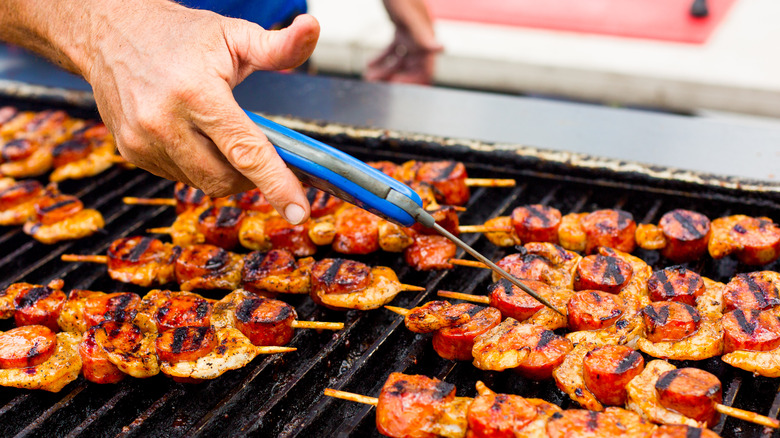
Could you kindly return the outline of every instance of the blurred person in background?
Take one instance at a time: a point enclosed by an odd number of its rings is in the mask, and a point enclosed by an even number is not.
[[[37,52],[63,68],[84,77],[91,84],[100,115],[116,138],[118,150],[126,160],[159,176],[196,186],[211,196],[223,196],[258,187],[278,212],[291,223],[301,223],[309,217],[309,205],[300,183],[256,125],[245,115],[232,96],[232,89],[255,70],[286,70],[303,64],[313,52],[319,36],[319,22],[305,13],[305,0],[274,1],[208,0],[185,0],[192,8],[167,0],[1,0],[0,5],[0,39]],[[407,80],[427,71],[422,49],[432,52],[440,49],[435,42],[432,26],[421,0],[385,0],[389,13],[398,28],[392,47],[372,64],[372,79]],[[210,7],[231,17],[224,16],[201,8]],[[265,30],[288,25],[280,30]]]

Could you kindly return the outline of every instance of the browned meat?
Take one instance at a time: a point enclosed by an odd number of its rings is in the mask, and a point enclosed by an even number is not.
[[[649,438],[717,438],[720,436],[708,429],[701,428],[685,425],[660,425]]]
[[[434,210],[428,210],[428,211],[437,223],[455,236],[460,236],[459,225],[459,220],[456,209],[450,206],[441,206]],[[440,234],[432,228],[426,227],[419,223],[416,223],[411,227],[414,231],[425,234],[436,235]]]
[[[472,352],[474,357],[474,364],[478,369],[500,371],[510,368],[531,379],[543,379],[550,378],[554,369],[562,363],[565,357],[573,348],[572,342],[543,327],[532,324],[522,324],[511,318],[507,318],[500,324],[476,338]]]
[[[229,252],[221,248],[211,245],[193,245],[185,248],[180,256],[176,258],[174,271],[177,280],[182,290],[204,289],[235,289],[239,287],[243,265],[243,259],[240,255]]]
[[[310,221],[305,224],[293,225],[289,223],[281,217],[274,216],[268,218],[265,222],[265,233],[271,243],[272,247],[276,249],[284,249],[289,251],[299,257],[310,256],[316,253],[317,247],[309,236],[307,225]]]
[[[155,344],[157,355],[160,361],[170,363],[175,363],[187,361],[194,361],[210,353],[217,345],[217,340],[214,328],[210,326],[183,326],[172,329],[165,330],[158,335]]]
[[[82,138],[66,141],[56,145],[52,150],[53,162],[53,167],[61,167],[67,164],[86,158],[94,149],[94,144],[86,139]]]
[[[272,213],[274,209],[259,189],[254,189],[231,196],[232,200],[238,208],[245,211],[266,214]],[[312,210],[312,217],[315,211]]]
[[[735,275],[727,285],[723,293],[723,299],[725,311],[730,311],[737,308],[745,310],[751,310],[755,309],[760,310],[772,308],[780,304],[780,274],[772,271],[761,271]]]
[[[661,255],[675,262],[685,262],[700,259],[706,251],[710,235],[710,221],[706,216],[693,211],[681,209],[675,209],[663,215],[659,222],[659,226],[663,232],[667,244],[661,250]]]
[[[242,224],[245,215],[240,208],[227,206],[206,209],[199,215],[197,225],[197,231],[203,235],[206,243],[230,250],[234,248],[238,245],[239,239],[238,234]]]
[[[175,280],[174,268],[176,259],[181,252],[181,248],[149,237],[134,236],[115,240],[107,250],[108,262],[108,272],[112,279],[122,282],[136,284],[142,286],[149,286],[155,284],[162,285]]]
[[[584,381],[588,388],[602,404],[621,406],[625,404],[627,396],[626,384],[644,369],[644,360],[641,354],[629,347],[622,345],[609,345],[596,348],[586,354],[583,363],[583,373]]]
[[[434,438],[437,420],[446,404],[455,400],[455,386],[445,382],[419,375],[407,375],[392,372],[385,383],[379,396],[376,411],[376,423],[378,431],[382,434],[390,437],[403,438]]]
[[[166,330],[170,330],[182,327],[205,327],[210,326],[211,322],[212,305],[206,299],[187,294],[189,295],[181,295],[169,296],[157,305],[154,315],[154,322],[156,323],[158,331],[162,332]]]
[[[379,217],[367,211],[357,207],[348,207],[340,212],[336,220],[336,231],[333,243],[333,249],[339,253],[348,254],[368,254],[379,250],[379,224],[381,220]]]
[[[346,294],[362,290],[369,286],[371,279],[371,271],[370,267],[362,263],[356,261],[344,259],[324,259],[314,264],[311,271],[312,290],[316,290],[323,294]]]
[[[404,250],[404,256],[406,263],[416,270],[428,270],[451,269],[452,267],[450,260],[455,257],[457,249],[456,245],[444,236],[432,235],[415,235],[413,244]]]
[[[46,361],[54,354],[56,347],[57,341],[55,333],[50,329],[44,326],[36,325],[28,325],[30,326],[17,327],[0,334],[0,369],[19,368],[33,367]]]
[[[676,302],[655,302],[643,308],[642,311],[644,321],[646,328],[646,338],[651,342],[679,341],[693,335],[698,330],[701,320],[701,316],[695,308],[687,304]]]
[[[611,293],[618,293],[629,281],[633,274],[632,266],[627,262],[617,257],[606,256],[602,255],[590,255],[582,259],[578,265],[576,271],[574,278],[574,290],[598,290]]]
[[[580,291],[573,295],[567,304],[568,326],[571,331],[592,330],[598,330],[612,325],[623,315],[626,310],[626,306],[625,302],[621,297],[601,291]]]
[[[581,218],[581,224],[586,236],[586,241],[585,252],[588,254],[594,253],[598,247],[607,247],[630,253],[635,249],[635,238],[636,224],[631,214],[621,210],[616,210],[608,209],[595,211]]]
[[[197,208],[202,207],[210,203],[211,199],[206,196],[204,192],[196,188],[191,187],[181,182],[177,182],[174,189],[174,198],[176,201],[176,212],[178,216],[188,210],[193,210]]]
[[[546,430],[549,438],[611,438],[615,437],[634,438],[645,438],[651,434],[655,426],[637,414],[618,407],[611,407],[602,412],[574,409],[570,409],[553,415],[547,424]]]
[[[648,292],[649,296],[652,301],[673,301],[695,306],[697,298],[705,292],[705,285],[701,276],[695,272],[686,269],[680,266],[675,266],[653,272],[652,276],[648,279]]]
[[[780,321],[774,312],[770,311],[736,309],[725,314],[722,321],[724,336],[724,354],[739,350],[760,351],[769,351],[780,347]]]
[[[470,318],[465,322],[460,324],[442,328],[435,333],[432,340],[434,350],[443,358],[451,360],[469,360],[473,359],[472,352],[475,338],[496,326],[501,322],[501,314],[497,309],[490,307],[487,308],[470,304],[456,306],[470,306],[464,311]]]
[[[521,436],[522,430],[540,415],[536,407],[524,398],[516,395],[498,394],[488,390],[476,397],[469,407],[468,412],[468,431],[467,438],[496,438]]]
[[[79,199],[74,196],[55,193],[48,193],[40,197],[35,202],[35,207],[36,217],[34,221],[43,225],[52,225],[74,215],[83,209],[83,204]]]
[[[345,204],[343,200],[328,193],[312,187],[306,188],[306,195],[311,207],[311,218],[319,218],[328,215],[334,214]]]
[[[717,377],[710,373],[696,368],[681,368],[668,371],[660,375],[655,385],[660,403],[665,407],[680,413],[699,422],[705,422],[709,426],[716,425],[720,415],[715,408],[715,404],[722,402],[722,391],[721,384]]]
[[[91,327],[99,324],[104,321],[127,322],[132,322],[136,316],[141,299],[137,294],[128,292],[116,292],[118,293],[100,294],[95,296],[87,297],[84,302],[83,316],[87,327]]]
[[[416,168],[415,181],[429,184],[433,188],[437,201],[442,204],[459,206],[464,205],[468,202],[470,195],[469,187],[465,184],[467,176],[466,170],[463,163],[452,161],[435,161],[431,162],[418,162]]]
[[[558,229],[560,225],[562,217],[561,212],[555,208],[538,204],[514,208],[512,214],[512,224],[516,233],[522,242],[543,242],[558,243]]]
[[[248,297],[239,302],[235,311],[236,321],[236,326],[255,346],[280,346],[288,344],[293,336],[293,330],[292,323],[297,317],[296,311],[289,304],[276,300],[257,297]]]
[[[126,374],[121,371],[114,364],[109,361],[108,356],[104,350],[98,346],[95,340],[95,333],[98,327],[91,327],[85,334],[79,346],[79,354],[81,358],[82,366],[81,372],[88,381],[95,383],[104,384],[117,383],[125,378]]]
[[[44,189],[40,182],[33,180],[23,180],[17,182],[10,186],[0,191],[0,211],[4,212],[20,205],[28,203],[37,199],[44,193]],[[11,225],[23,223],[31,215],[23,218],[13,223],[4,220],[2,225]]]
[[[407,329],[416,333],[430,333],[445,328],[462,324],[470,320],[471,316],[467,310],[473,309],[470,304],[465,304],[453,305],[446,301],[437,300],[428,302],[421,306],[411,309],[406,315],[404,321]]]
[[[249,291],[260,294],[291,293],[309,293],[311,288],[310,271],[314,261],[310,258],[304,258],[296,261],[292,253],[286,250],[271,250],[266,253],[254,251],[245,257],[242,273],[242,286]]]
[[[780,257],[780,227],[767,217],[750,217],[742,215],[736,215],[713,220],[711,225],[712,233],[708,246],[709,253],[714,259],[719,259],[733,253],[741,263],[751,265],[762,265],[770,263]]]
[[[16,326],[37,325],[45,326],[53,331],[59,331],[58,319],[62,308],[66,300],[65,294],[61,289],[61,281],[58,288],[48,286],[32,285],[19,291],[14,300],[15,309],[14,316]]]
[[[529,318],[544,307],[544,305],[516,286],[515,286],[505,279],[502,279],[497,282],[492,284],[487,288],[490,295],[490,306],[499,310],[504,318],[510,317],[519,321],[523,321]],[[551,292],[550,287],[542,282],[530,280],[525,280],[523,283],[542,296],[548,296]]]

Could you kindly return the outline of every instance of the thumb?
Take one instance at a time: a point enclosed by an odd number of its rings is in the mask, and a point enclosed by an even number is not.
[[[299,15],[288,28],[272,31],[265,30],[256,24],[242,20],[231,20],[225,30],[226,41],[237,63],[241,75],[240,81],[253,71],[260,70],[283,70],[297,67],[307,60],[315,48],[319,37],[320,27],[318,21],[310,15]]]

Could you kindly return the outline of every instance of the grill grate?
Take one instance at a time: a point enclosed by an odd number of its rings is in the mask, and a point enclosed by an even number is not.
[[[147,380],[129,379],[116,385],[99,386],[79,379],[56,394],[0,388],[0,433],[4,436],[209,436],[226,433],[265,436],[376,436],[373,408],[322,396],[326,386],[376,396],[389,372],[400,371],[439,377],[458,385],[458,395],[474,396],[474,382],[482,380],[495,390],[542,398],[569,408],[572,404],[551,382],[530,382],[510,373],[481,372],[467,363],[456,363],[440,359],[431,348],[429,336],[407,332],[399,316],[381,309],[369,312],[337,312],[317,307],[307,297],[290,298],[301,318],[345,322],[345,329],[335,333],[298,330],[291,344],[298,352],[259,358],[246,367],[200,385],[181,385],[161,375]],[[734,193],[671,188],[664,185],[642,184],[595,174],[592,179],[515,167],[510,160],[499,166],[492,160],[472,152],[461,152],[455,158],[467,161],[470,175],[517,178],[521,182],[515,189],[476,189],[461,222],[471,225],[510,211],[519,204],[544,203],[566,212],[619,207],[631,212],[638,221],[657,221],[664,212],[678,207],[693,208],[713,218],[734,212],[780,218],[780,205],[771,199],[757,199]],[[100,209],[106,219],[106,233],[76,242],[48,246],[32,241],[17,228],[0,229],[0,287],[18,281],[45,283],[54,278],[64,278],[67,290],[73,288],[144,293],[144,289],[110,281],[103,266],[59,262],[59,255],[68,252],[104,254],[110,242],[119,237],[143,233],[146,228],[169,225],[175,216],[172,208],[127,206],[121,203],[122,196],[169,197],[173,184],[140,171],[114,169],[90,180],[62,183],[63,192],[77,194],[87,206]],[[356,258],[372,264],[383,264],[394,268],[404,283],[426,285],[427,292],[400,294],[392,304],[410,308],[433,298],[437,289],[482,293],[490,280],[490,273],[461,267],[448,272],[422,273],[411,271],[397,255],[376,254]],[[779,381],[755,377],[712,359],[698,365],[718,375],[724,383],[724,403],[776,417],[780,409]],[[428,148],[421,153],[412,145],[393,143],[379,151],[374,143],[368,152],[358,141],[330,138],[325,140],[361,158],[401,160],[436,157],[453,152]],[[747,268],[728,258],[721,261],[704,260],[690,267],[714,279],[724,280]],[[715,429],[729,437],[757,436],[765,432],[760,427],[725,418]],[[494,246],[478,235],[467,235],[466,241],[494,260],[510,252]],[[655,253],[638,251],[639,255],[658,268],[664,263]],[[3,322],[0,328],[9,329],[11,322]],[[767,267],[778,271],[780,262]],[[219,297],[219,293],[205,292],[206,296]],[[325,249],[317,257],[331,255]]]

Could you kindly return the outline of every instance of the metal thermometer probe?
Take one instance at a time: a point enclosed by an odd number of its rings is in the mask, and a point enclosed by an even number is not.
[[[418,222],[427,227],[434,229],[486,265],[492,270],[518,287],[549,308],[562,315],[560,311],[533,290],[436,223],[433,217],[423,209],[421,197],[409,187],[349,155],[325,144],[250,112],[246,112],[249,117],[263,132],[274,146],[281,157],[301,181],[365,209],[392,222],[408,227]]]

